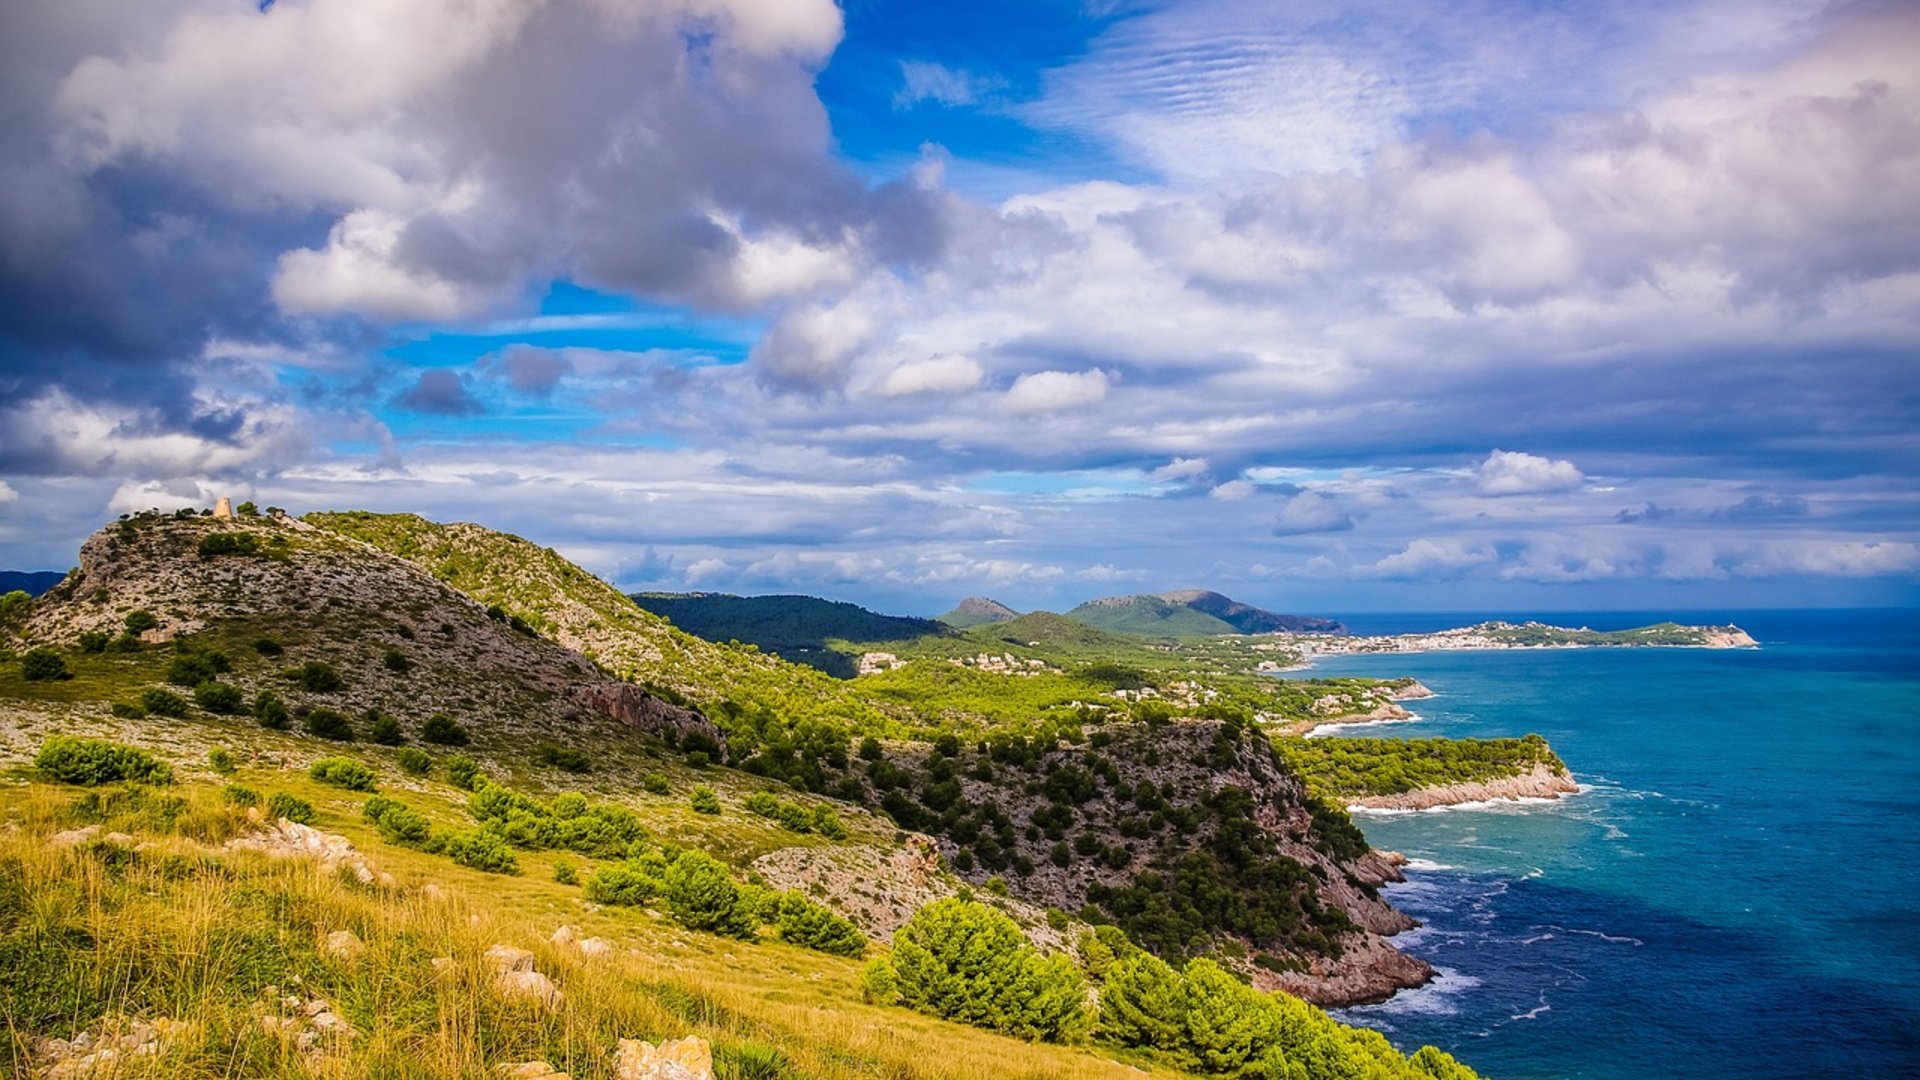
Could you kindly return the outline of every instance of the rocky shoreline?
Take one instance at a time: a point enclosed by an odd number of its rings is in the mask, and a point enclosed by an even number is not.
[[[1275,646],[1298,655],[1303,662],[1295,667],[1309,666],[1315,657],[1379,653],[1407,653],[1441,651],[1598,648],[1696,648],[1725,649],[1758,647],[1758,641],[1738,626],[1681,626],[1670,624],[1625,631],[1594,631],[1587,628],[1567,628],[1532,622],[1521,624],[1491,622],[1472,626],[1421,633],[1370,636],[1285,632],[1271,633]]]
[[[1556,769],[1544,762],[1538,762],[1529,772],[1501,779],[1432,786],[1389,795],[1369,796],[1353,800],[1348,805],[1349,809],[1364,809],[1413,811],[1502,800],[1541,799],[1553,800],[1580,791],[1579,785],[1566,771]]]

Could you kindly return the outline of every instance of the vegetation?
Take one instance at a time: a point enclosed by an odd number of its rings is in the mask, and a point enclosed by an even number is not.
[[[57,681],[71,679],[72,675],[63,657],[51,648],[40,647],[29,650],[21,656],[20,665],[22,677],[29,681]]]
[[[680,629],[711,642],[743,642],[796,663],[806,664],[845,679],[855,674],[851,658],[834,647],[834,642],[906,639],[945,632],[945,626],[932,620],[881,615],[852,604],[802,596],[735,596],[720,594],[636,593],[630,598],[641,608],[664,617]]]
[[[1280,741],[1275,745],[1318,795],[1339,800],[1372,796],[1399,794],[1422,788],[1453,784],[1482,782],[1525,773],[1541,763],[1558,772],[1566,768],[1540,735],[1530,734],[1522,738],[1457,740],[1440,738],[1398,739],[1331,737]]]
[[[355,740],[356,733],[351,722],[346,715],[334,709],[322,707],[313,709],[306,714],[304,725],[309,734],[336,741],[351,742]]]
[[[337,691],[345,685],[343,678],[331,665],[323,661],[313,660],[288,670],[285,675],[288,681],[310,692],[323,693]]]
[[[222,556],[251,556],[260,554],[260,547],[258,539],[250,533],[209,533],[201,539],[197,548],[198,554],[203,558],[212,558]]]
[[[405,747],[400,749],[396,755],[396,763],[404,774],[414,777],[424,777],[431,772],[433,761],[430,755],[423,751],[412,747]]]
[[[582,774],[592,771],[592,759],[587,753],[577,748],[565,746],[549,742],[543,742],[535,748],[535,760],[540,764],[557,768],[570,773]]]
[[[315,817],[314,807],[306,800],[286,792],[274,792],[269,797],[267,803],[267,813],[270,819],[283,819],[300,824],[311,824]]]
[[[716,815],[721,813],[722,809],[716,793],[710,786],[700,785],[694,788],[690,795],[690,804],[693,810],[701,814]]]
[[[320,782],[354,791],[371,792],[376,788],[376,777],[372,770],[354,759],[340,757],[328,757],[314,762],[309,769],[309,775]]]
[[[467,746],[471,741],[469,732],[451,716],[444,713],[435,713],[423,723],[420,734],[423,741],[444,746]]]
[[[891,966],[898,995],[907,1005],[938,1016],[1024,1038],[1058,1042],[1079,1040],[1090,1029],[1092,1017],[1085,1003],[1085,983],[1079,971],[1067,957],[1042,955],[1028,943],[1015,922],[1004,913],[980,903],[950,897],[922,907],[894,936]]]
[[[44,742],[34,761],[35,767],[49,778],[65,783],[90,786],[121,781],[155,784],[169,783],[172,778],[171,768],[140,749],[104,741],[67,736],[56,736]]]

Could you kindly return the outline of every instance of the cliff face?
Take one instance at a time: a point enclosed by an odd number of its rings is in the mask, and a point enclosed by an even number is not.
[[[1086,744],[1051,747],[1029,762],[966,749],[946,760],[918,745],[889,746],[883,767],[867,772],[868,792],[899,817],[921,815],[900,793],[918,788],[917,799],[934,804],[915,825],[934,835],[942,853],[961,875],[981,885],[998,876],[1020,901],[1075,912],[1091,906],[1170,953],[1205,946],[1200,937],[1182,938],[1204,922],[1187,908],[1249,913],[1237,926],[1207,928],[1240,938],[1255,959],[1240,966],[1257,984],[1330,1006],[1380,1000],[1398,989],[1421,985],[1432,976],[1427,964],[1397,952],[1385,938],[1416,924],[1379,897],[1379,885],[1402,879],[1394,863],[1315,819],[1303,782],[1275,758],[1264,736],[1215,721],[1183,721],[1160,726],[1122,724],[1096,730]]]

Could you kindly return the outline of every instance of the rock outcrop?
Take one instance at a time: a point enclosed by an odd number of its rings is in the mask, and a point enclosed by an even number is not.
[[[615,1080],[714,1080],[715,1076],[710,1045],[704,1039],[690,1036],[656,1045],[642,1040],[621,1040],[616,1051],[614,1070]]]
[[[1556,799],[1579,791],[1579,784],[1563,769],[1557,769],[1545,762],[1538,762],[1526,773],[1499,779],[1432,786],[1396,794],[1369,796],[1351,800],[1350,806],[1369,809],[1418,810],[1455,805],[1503,800],[1538,799]]]

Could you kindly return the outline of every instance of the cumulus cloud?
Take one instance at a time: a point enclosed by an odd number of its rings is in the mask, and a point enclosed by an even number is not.
[[[480,415],[485,409],[481,402],[470,393],[465,376],[447,369],[431,369],[421,373],[413,385],[395,397],[394,402],[399,407],[417,412],[451,417]]]
[[[1354,528],[1354,521],[1335,498],[1313,491],[1302,491],[1289,497],[1281,507],[1273,522],[1274,535],[1285,536],[1345,531]]]
[[[973,389],[982,382],[983,372],[979,364],[964,355],[943,354],[916,360],[905,361],[888,372],[879,387],[879,393],[887,398],[926,393],[958,393]]]
[[[566,354],[553,350],[515,344],[486,360],[484,366],[501,374],[516,392],[544,399],[551,395],[563,377],[575,371],[574,363]]]
[[[1024,374],[1016,379],[1004,398],[1005,407],[1013,413],[1032,413],[1051,412],[1088,406],[1104,400],[1109,388],[1109,380],[1105,372],[1096,369],[1081,372],[1047,371]]]
[[[1401,551],[1384,557],[1362,569],[1362,576],[1404,580],[1439,579],[1457,576],[1466,570],[1495,561],[1496,554],[1490,545],[1456,538],[1446,539],[1416,538]]]
[[[1506,451],[1495,449],[1476,469],[1478,490],[1485,495],[1502,496],[1551,493],[1578,490],[1585,482],[1585,476],[1571,461],[1551,459],[1522,452]]]

